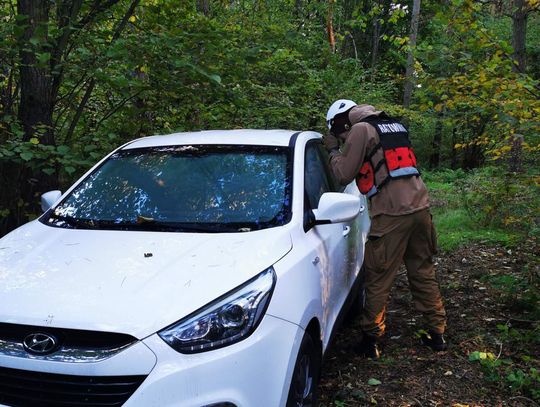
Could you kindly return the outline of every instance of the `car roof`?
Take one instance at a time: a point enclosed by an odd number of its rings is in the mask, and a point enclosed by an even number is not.
[[[292,136],[297,131],[287,130],[265,130],[243,129],[235,130],[216,130],[192,132],[173,133],[168,135],[162,135],[147,137],[135,140],[122,148],[127,149],[180,145],[212,144],[215,145],[256,145],[279,146],[288,146]]]

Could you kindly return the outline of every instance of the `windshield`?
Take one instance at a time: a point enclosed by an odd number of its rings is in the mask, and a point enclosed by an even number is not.
[[[48,225],[72,228],[213,232],[234,231],[247,231],[282,225],[290,221],[291,209],[290,153],[288,147],[247,146],[192,146],[159,147],[125,150],[115,153],[81,183],[55,208],[46,214],[42,221]]]

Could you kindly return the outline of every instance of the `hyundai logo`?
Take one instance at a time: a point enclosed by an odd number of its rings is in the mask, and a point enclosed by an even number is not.
[[[57,349],[58,345],[58,340],[54,336],[42,333],[34,333],[25,337],[23,343],[24,349],[28,352],[32,354],[39,355],[45,355],[53,352]]]

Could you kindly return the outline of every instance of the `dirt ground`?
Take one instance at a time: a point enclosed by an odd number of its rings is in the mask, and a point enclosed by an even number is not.
[[[523,319],[523,313],[515,309],[502,299],[502,292],[495,289],[486,280],[487,275],[505,275],[522,272],[524,265],[538,272],[539,252],[532,258],[529,250],[538,251],[537,247],[522,248],[522,251],[482,245],[472,245],[449,254],[437,256],[437,269],[448,316],[447,339],[451,347],[445,352],[436,353],[422,346],[415,333],[422,328],[421,317],[413,309],[406,278],[405,269],[401,271],[394,286],[387,314],[387,331],[382,345],[383,357],[377,361],[366,360],[356,355],[354,349],[360,336],[357,320],[345,326],[337,333],[335,341],[325,359],[320,386],[321,407],[364,406],[448,406],[459,407],[470,406],[539,406],[540,404],[518,391],[513,390],[502,381],[496,382],[487,380],[478,361],[474,362],[469,361],[470,352],[492,352],[498,358],[521,360],[523,355],[530,358],[528,363],[540,370],[540,347],[537,342],[524,351],[522,345],[500,339],[500,324],[532,331],[538,322]],[[370,378],[379,381],[378,385]]]

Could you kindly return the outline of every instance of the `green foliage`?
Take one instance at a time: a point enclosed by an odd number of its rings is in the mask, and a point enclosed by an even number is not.
[[[529,313],[531,318],[540,320],[540,276],[533,271],[526,269],[520,274],[511,274],[503,276],[493,277],[491,280],[491,284],[500,290],[502,294],[502,300],[513,310]],[[540,345],[540,337],[536,336],[536,337]]]
[[[508,323],[496,325],[499,331],[497,341],[501,347],[510,342],[520,350],[518,354],[513,357],[500,358],[501,353],[497,356],[490,352],[476,351],[469,353],[469,361],[480,364],[483,372],[488,381],[500,383],[510,388],[513,392],[523,394],[535,400],[540,400],[540,375],[534,358],[528,355],[529,349],[536,349],[540,343],[540,326],[538,325],[532,329],[518,329],[514,328]]]
[[[262,2],[232,2],[210,1],[208,14],[197,10],[195,3],[172,0],[142,0],[131,16],[125,15],[131,1],[121,0],[80,29],[62,25],[58,17],[59,2],[51,2],[49,21],[37,27],[31,38],[23,39],[29,17],[17,14],[16,2],[3,2],[0,7],[0,165],[17,165],[58,178],[64,188],[112,149],[133,138],[174,132],[221,128],[272,128],[307,129],[325,132],[324,113],[334,99],[343,98],[373,104],[395,116],[406,118],[420,164],[427,167],[431,154],[440,152],[442,166],[471,166],[493,158],[501,162],[509,152],[509,137],[515,133],[525,134],[524,155],[538,158],[539,130],[538,70],[530,69],[531,74],[517,75],[511,71],[510,19],[490,14],[473,1],[422,2],[422,15],[416,59],[416,103],[409,111],[401,107],[403,73],[408,50],[410,4],[386,2],[300,2],[277,0]],[[538,235],[537,214],[532,213],[529,184],[523,180],[505,192],[489,191],[489,184],[466,185],[467,209],[485,217],[478,232],[466,222],[459,206],[437,211],[440,224],[449,226],[440,243],[448,247],[485,232],[479,239],[503,238],[495,228],[527,229],[530,235]],[[50,70],[50,76],[61,78],[50,127],[37,125],[32,135],[23,127],[17,110],[20,102],[20,50],[33,54],[35,68]],[[534,41],[540,34],[537,15],[531,14],[528,32],[531,68],[539,65],[538,48]],[[338,52],[332,54],[325,31],[327,17],[332,14]],[[452,196],[438,180],[432,185],[450,203]],[[66,34],[70,34],[65,54],[54,54]],[[0,199],[0,207],[14,206],[15,198],[8,194]],[[0,180],[3,191],[15,191],[14,180]],[[88,16],[92,2],[84,2],[79,17]],[[439,130],[442,136],[441,146],[432,145],[433,137]],[[516,212],[498,198],[510,198],[516,205]],[[45,135],[53,135],[54,143],[44,142]],[[461,232],[450,228],[461,223]],[[376,51],[372,39],[379,41]],[[120,23],[128,16],[125,27]]]
[[[540,238],[540,190],[538,182],[538,175],[534,173],[519,174],[507,173],[496,167],[487,167],[480,170],[475,170],[461,183],[460,188],[466,210],[474,214],[480,225],[520,231],[531,237]]]
[[[489,352],[474,351],[469,354],[469,360],[473,363],[480,363],[483,373],[488,381],[500,383],[510,388],[513,392],[523,394],[535,400],[540,400],[540,375],[538,369],[534,366],[534,362],[531,358],[523,357],[519,364],[510,359],[502,359]]]
[[[513,73],[512,51],[508,30],[508,21],[502,18],[495,19],[490,15],[486,15],[482,3],[466,0],[454,2],[448,9],[441,9],[430,24],[434,32],[444,31],[446,35],[426,38],[419,46],[419,61],[417,68],[423,88],[417,93],[420,109],[437,116],[447,127],[458,130],[452,137],[450,146],[455,149],[454,154],[459,154],[464,168],[475,168],[486,159],[498,159],[509,151],[508,143],[513,134],[523,134],[529,149],[536,150],[540,142],[540,122],[537,115],[540,111],[539,82],[532,75]],[[453,62],[449,64],[450,57]]]
[[[496,243],[508,246],[514,245],[522,238],[525,231],[512,224],[503,225],[493,220],[486,223],[485,218],[480,211],[470,208],[470,202],[478,197],[470,188],[471,185],[484,184],[491,182],[491,177],[487,171],[466,172],[462,170],[451,170],[447,169],[439,171],[423,171],[423,178],[429,189],[433,215],[437,230],[440,249],[444,251],[449,251],[475,241],[485,243]],[[533,195],[535,190],[529,186],[528,194]],[[483,203],[482,199],[478,198],[478,204]]]

